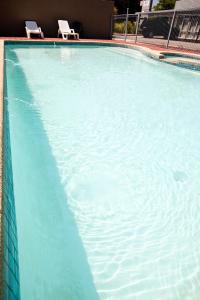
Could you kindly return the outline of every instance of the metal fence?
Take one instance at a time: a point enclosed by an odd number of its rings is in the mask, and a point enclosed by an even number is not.
[[[200,52],[200,8],[193,10],[172,10],[155,12],[151,12],[132,14],[128,13],[124,15],[115,15],[113,22],[113,39],[121,39],[135,43],[155,45],[164,48],[176,48],[189,50],[197,52]]]

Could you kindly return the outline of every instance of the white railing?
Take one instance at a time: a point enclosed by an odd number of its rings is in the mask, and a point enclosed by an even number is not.
[[[127,13],[122,15],[115,15],[113,22],[113,38],[122,39],[136,43],[151,44],[167,48],[170,47],[180,48],[197,51],[200,51],[200,7],[199,9],[183,10],[170,10],[160,11],[144,12],[133,14],[129,14],[129,10],[127,8]]]

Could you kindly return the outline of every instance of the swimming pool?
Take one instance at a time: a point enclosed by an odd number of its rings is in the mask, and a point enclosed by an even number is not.
[[[192,69],[198,71],[200,71],[200,56],[198,55],[194,55],[175,53],[170,53],[166,52],[168,53],[163,53],[164,57],[162,58],[164,62],[165,62],[169,63],[174,64],[180,67]]]
[[[127,299],[142,300],[199,300],[200,290],[199,278],[200,270],[200,117],[200,77],[198,72],[182,69],[151,59],[136,51],[119,47],[76,45],[62,46],[14,44],[7,44],[5,55],[5,87],[4,110],[5,117],[4,136],[5,168],[12,184],[6,187],[5,193],[9,194],[11,185],[15,207],[17,236],[20,291],[22,300],[69,300],[123,300]]]

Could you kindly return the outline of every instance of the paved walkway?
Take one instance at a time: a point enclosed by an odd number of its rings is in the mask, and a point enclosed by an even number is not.
[[[169,49],[177,49],[187,51],[192,51],[200,53],[200,42],[197,43],[184,41],[178,40],[170,40],[169,43]],[[141,43],[148,46],[149,45],[158,46],[166,49],[167,40],[163,38],[145,38],[142,36],[138,36],[137,39],[137,43]],[[135,35],[128,35],[127,38],[127,42],[135,43],[135,39],[136,39]],[[123,40],[124,42],[124,35],[120,34],[115,34],[114,36],[114,40]]]
[[[135,40],[132,38],[127,40],[127,42],[120,38],[120,39],[105,40],[93,39],[81,39],[77,41],[78,40],[64,40],[60,38],[55,38],[35,39],[28,39],[25,37],[0,37],[0,40],[7,41],[29,41],[31,42],[36,41],[45,42],[43,41],[52,42],[61,42],[66,43],[70,42],[71,43],[72,41],[76,43],[77,42],[104,43],[108,43],[134,45],[141,46],[147,49],[149,49],[163,52],[163,51],[167,52],[171,52],[172,50],[176,52],[190,53],[199,54],[200,56],[200,48],[200,44],[196,44],[199,48],[199,49],[191,49],[193,48],[189,49],[182,48],[183,44],[178,45],[177,43],[175,47],[170,44],[170,46],[167,50],[165,46],[166,44],[166,40],[161,40],[165,43],[162,44],[158,43],[157,44],[149,43],[145,42],[148,40],[153,40],[151,39],[139,39],[137,43],[135,45]],[[191,43],[192,45],[195,43]],[[152,39],[155,40],[157,39]]]

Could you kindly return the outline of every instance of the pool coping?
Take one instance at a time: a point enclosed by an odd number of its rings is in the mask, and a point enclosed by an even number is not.
[[[55,44],[59,45],[63,44],[68,45],[76,44],[101,45],[115,46],[137,50],[154,59],[176,66],[200,71],[200,53],[179,49],[163,49],[162,47],[158,47],[148,44],[142,44],[130,42],[126,42],[121,40],[99,40],[91,39],[69,40],[65,40],[58,38],[33,39],[22,38],[0,38],[0,40],[4,41],[4,44],[21,44],[25,43],[36,44]],[[190,61],[184,60],[184,57],[189,57],[193,59],[197,59],[197,61]],[[177,56],[176,60],[170,60],[170,55],[175,55]]]
[[[7,38],[0,38],[0,300],[3,300],[3,271],[4,244],[3,237],[3,216],[4,212],[3,207],[3,99],[4,77],[4,48],[6,44],[21,44],[25,43],[36,44],[55,44],[63,45],[61,44],[69,45],[76,44],[97,45],[114,46],[136,50],[137,50],[152,58],[165,63],[170,63],[171,65],[175,65],[184,64],[184,56],[195,58],[199,59],[199,63],[189,64],[193,66],[197,64],[200,71],[200,53],[198,54],[189,52],[174,50],[168,49],[170,50],[158,49],[153,49],[147,46],[135,44],[127,42],[123,42],[114,40],[87,40],[69,41],[58,39],[51,39],[37,40],[33,39],[29,40],[21,38],[17,39]],[[180,62],[176,61],[172,62],[168,61],[165,55],[180,55],[181,57]]]

